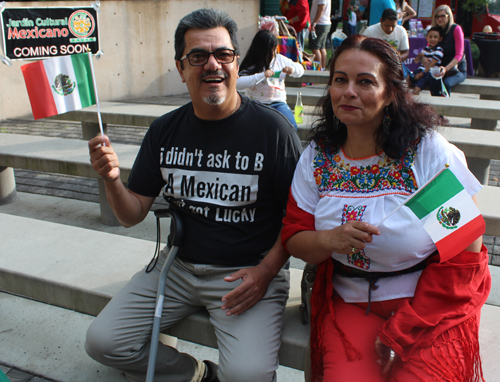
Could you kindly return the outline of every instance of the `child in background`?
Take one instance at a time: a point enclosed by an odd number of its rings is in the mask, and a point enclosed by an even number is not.
[[[356,29],[357,19],[356,12],[359,8],[356,6],[354,1],[351,1],[347,11],[348,18],[349,34],[348,36],[354,35],[356,33]]]
[[[237,89],[242,90],[246,89],[245,95],[252,99],[259,101],[274,108],[286,116],[295,128],[297,129],[294,115],[286,102],[285,77],[287,73],[293,77],[301,77],[304,73],[304,69],[302,65],[293,61],[286,57],[277,53],[278,40],[274,34],[266,30],[260,30],[255,36],[247,53],[240,66],[239,77],[237,81]],[[274,77],[277,73],[281,74],[275,78]]]
[[[426,38],[429,45],[422,50],[415,58],[415,62],[421,64],[415,73],[413,81],[414,81],[414,87],[413,94],[418,95],[427,84],[431,76],[431,67],[440,66],[443,55],[443,49],[438,45],[442,38],[443,30],[439,27],[431,27],[427,33]]]

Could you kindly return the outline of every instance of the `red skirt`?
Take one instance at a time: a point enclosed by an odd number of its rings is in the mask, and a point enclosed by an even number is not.
[[[443,263],[431,260],[421,276],[414,297],[410,298],[371,303],[370,313],[366,315],[367,304],[346,303],[332,292],[333,263],[329,260],[319,265],[312,295],[311,344],[312,382],[349,381],[402,382],[483,381],[478,338],[480,309],[486,300],[491,286],[491,280],[487,263],[487,251],[484,245],[481,253],[463,252],[454,258]],[[386,346],[394,349],[398,356],[389,373],[383,376],[375,350],[375,341],[378,336]]]

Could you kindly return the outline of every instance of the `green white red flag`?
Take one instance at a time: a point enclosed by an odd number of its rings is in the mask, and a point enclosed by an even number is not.
[[[25,80],[33,114],[35,120],[87,107],[96,104],[96,94],[94,86],[93,73],[90,53],[83,53],[67,56],[57,57],[39,61],[30,64],[24,65],[21,68]]]
[[[430,182],[422,188],[404,203],[421,221],[425,230],[429,233],[439,252],[441,259],[448,259],[461,252],[485,232],[485,222],[479,210],[469,194],[451,170],[447,168],[440,173]]]

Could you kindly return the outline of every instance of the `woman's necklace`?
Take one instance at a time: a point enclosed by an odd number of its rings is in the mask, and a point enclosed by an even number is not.
[[[349,144],[347,142],[348,150],[349,148],[349,153],[351,158],[354,159],[354,157],[353,157],[351,149]]]

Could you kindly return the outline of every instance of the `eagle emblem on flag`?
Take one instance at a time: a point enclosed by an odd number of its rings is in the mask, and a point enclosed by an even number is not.
[[[54,84],[52,87],[56,93],[62,96],[66,96],[72,93],[75,89],[76,83],[67,75],[61,73],[56,76],[54,80]]]

